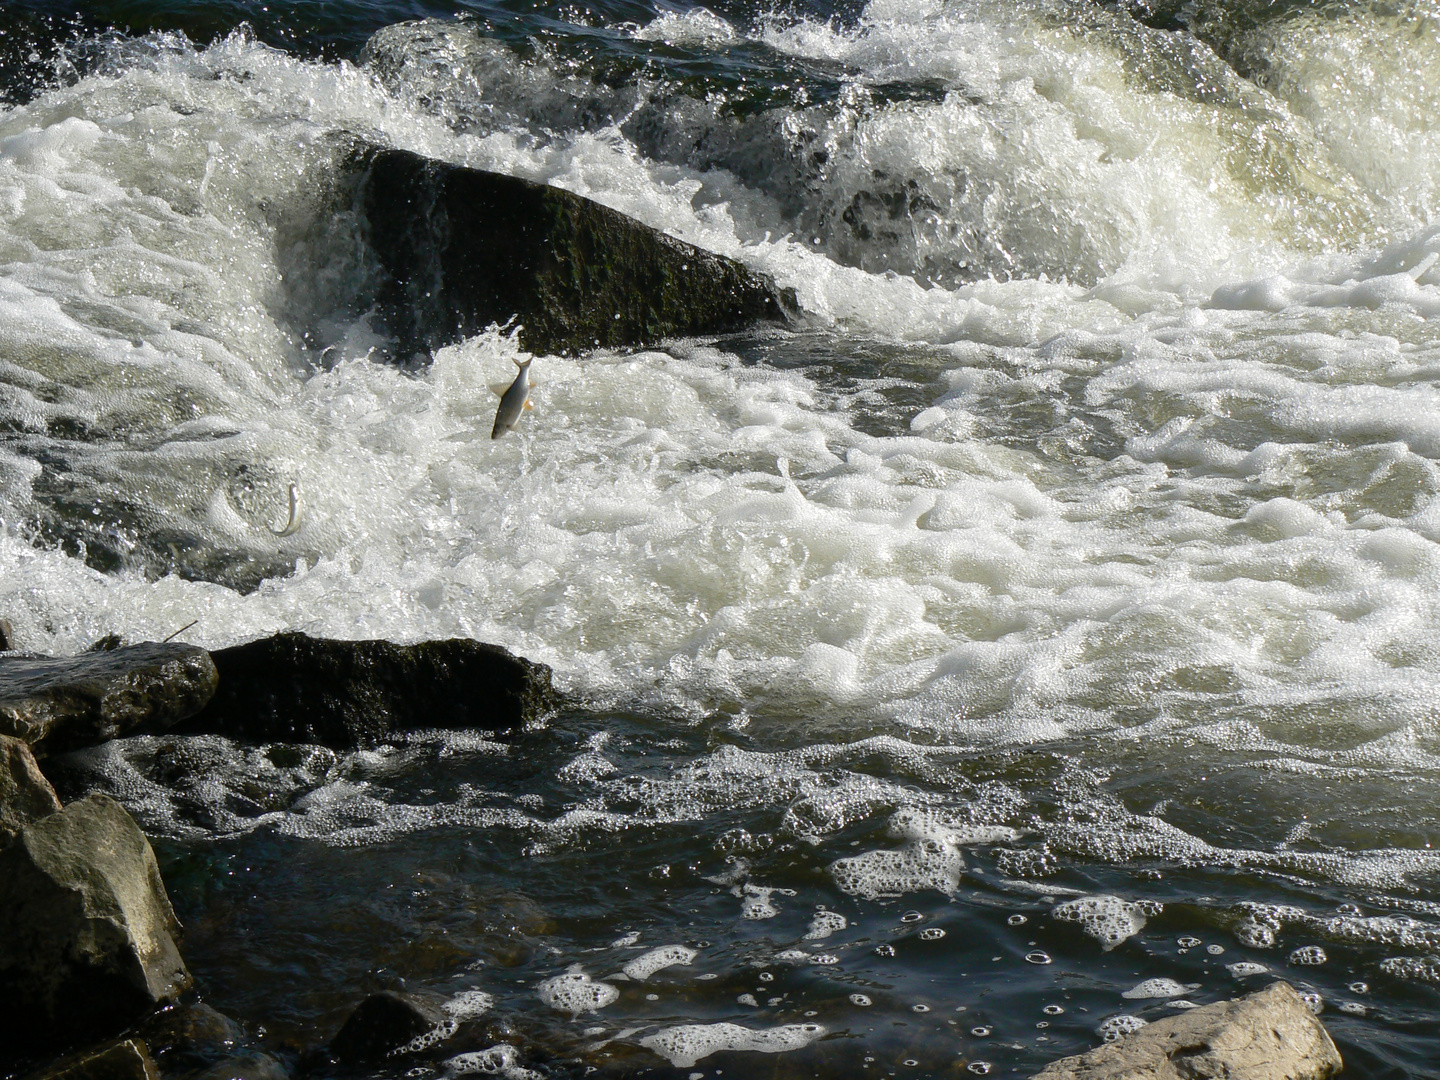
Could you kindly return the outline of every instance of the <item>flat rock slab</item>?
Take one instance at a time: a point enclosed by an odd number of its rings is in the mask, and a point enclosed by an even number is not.
[[[24,827],[13,844],[0,854],[0,1048],[59,1047],[86,1035],[95,1038],[113,1034],[165,1002],[175,1000],[192,982],[175,944],[180,931],[149,843],[124,808],[105,795],[91,795]]]
[[[216,691],[217,671],[204,649],[181,643],[145,643],[62,658],[0,654],[0,733],[27,741],[39,756],[67,751],[103,742],[138,729],[162,730],[199,711]]]
[[[28,744],[11,736],[0,735],[0,851],[9,846],[28,823],[61,811],[61,804],[55,791],[41,772]]]
[[[398,731],[431,728],[513,731],[538,720],[556,705],[548,666],[517,657],[500,647],[462,638],[401,646],[387,641],[343,641],[313,638],[301,633],[284,633],[213,653],[221,684],[210,705],[178,729],[187,733],[207,733],[248,740],[317,743],[341,749],[378,744]]]
[[[766,320],[783,320],[796,310],[793,293],[777,290],[772,280],[732,260],[679,241],[605,206],[569,192],[516,177],[440,162],[405,151],[370,149],[357,157],[363,173],[359,194],[371,245],[393,281],[388,299],[397,335],[411,346],[432,350],[518,318],[520,344],[536,353],[572,353],[593,348],[643,345],[670,337],[730,333]]]
[[[136,1039],[126,1039],[82,1051],[62,1059],[26,1077],[25,1080],[159,1080],[159,1073],[143,1041]]]
[[[1148,1024],[1138,1031],[1082,1055],[1064,1058],[1047,1066],[1034,1080],[1227,1080],[1322,1080],[1338,1073],[1343,1065],[1339,1053],[1324,1027],[1288,983],[1277,982],[1263,990],[1240,999],[1208,1005]]]

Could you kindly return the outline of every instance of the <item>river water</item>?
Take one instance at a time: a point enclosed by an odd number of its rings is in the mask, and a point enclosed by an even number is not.
[[[65,762],[66,783],[121,798],[156,841],[202,997],[244,1024],[250,1044],[296,1071],[368,991],[404,987],[445,995],[468,1024],[442,1055],[362,1075],[1024,1076],[1115,1031],[1285,978],[1309,994],[1357,1077],[1440,1077],[1440,416],[1440,9],[1433,2],[1098,4],[1054,0],[902,0],[697,8],[635,0],[261,4],[92,3],[77,17],[20,2],[0,20],[0,606],[26,649],[72,654],[104,634],[225,646],[285,628],[344,638],[478,637],[550,665],[569,705],[545,727],[501,742],[482,732],[424,733],[363,753],[152,736],[119,742]],[[520,347],[499,328],[402,366],[375,313],[376,263],[344,192],[343,162],[356,137],[563,186],[770,275],[799,296],[797,325],[635,351],[534,358],[535,412],[492,442],[493,384],[511,379]],[[302,499],[299,529],[283,537],[291,483]]]

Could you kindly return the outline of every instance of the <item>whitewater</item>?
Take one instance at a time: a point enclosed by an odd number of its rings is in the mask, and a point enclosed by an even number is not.
[[[165,737],[134,738],[76,758],[75,773],[122,799],[176,862],[234,860],[295,888],[296,860],[369,889],[450,867],[426,887],[452,906],[479,887],[456,851],[494,848],[509,890],[547,896],[515,1009],[543,1009],[534,989],[645,919],[646,948],[682,940],[720,975],[710,999],[688,965],[664,972],[698,989],[665,1020],[768,1022],[775,1039],[717,1045],[814,1067],[867,994],[891,994],[852,1028],[878,1071],[961,1060],[1015,1075],[1088,1045],[1139,975],[1174,978],[1202,1003],[1243,988],[1242,959],[1306,984],[1357,1075],[1434,1075],[1440,934],[1440,269],[1440,10],[1429,4],[1218,8],[1186,30],[1144,10],[1040,0],[873,0],[851,13],[616,5],[537,16],[395,19],[344,60],[290,52],[240,26],[208,43],[174,32],[112,33],[27,101],[0,108],[0,610],[27,651],[71,655],[105,634],[222,647],[288,628],[336,638],[479,638],[551,666],[569,711],[533,739],[531,771],[483,733],[419,736],[401,748],[285,757],[215,738],[196,742],[185,781],[161,769]],[[739,335],[532,360],[534,411],[493,441],[494,390],[526,355],[504,326],[415,360],[397,355],[376,314],[379,268],[347,186],[345,164],[361,140],[561,186],[763,273],[797,294],[798,322]],[[577,1022],[550,1008],[545,1023],[657,1047],[642,995]],[[256,1023],[266,994],[229,969],[237,954],[202,933],[198,951],[231,981],[231,1008]],[[358,955],[318,1002],[287,989],[289,1037],[327,1024]],[[973,1017],[989,993],[1026,1020],[1000,1042]],[[507,995],[456,960],[406,975]],[[786,1000],[761,1003],[752,968],[791,971]],[[876,1032],[885,1010],[921,1027],[898,1049]],[[818,908],[846,914],[836,940],[802,936]],[[193,884],[176,905],[201,918],[215,886]],[[1095,925],[1059,912],[1082,897],[1099,897]],[[957,929],[986,924],[1005,963]],[[580,866],[616,858],[624,890]],[[298,528],[284,532],[292,483],[301,501]]]

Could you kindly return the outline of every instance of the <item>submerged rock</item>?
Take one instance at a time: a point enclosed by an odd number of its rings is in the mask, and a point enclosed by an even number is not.
[[[137,1029],[137,1033],[145,1040],[163,1073],[168,1076],[191,1074],[231,1057],[243,1038],[243,1031],[235,1021],[200,1001],[176,1004],[153,1013]]]
[[[431,160],[400,150],[371,150],[362,154],[361,200],[368,225],[368,240],[392,279],[390,300],[399,336],[413,347],[432,350],[518,317],[520,342],[528,351],[551,353],[652,343],[668,337],[734,332],[764,320],[783,319],[796,309],[793,294],[779,292],[771,280],[733,260],[679,241],[605,206],[563,190],[519,178]]]
[[[82,1036],[99,1037],[118,1031],[162,1003],[174,1000],[192,982],[174,942],[181,929],[167,897],[151,847],[125,809],[105,795],[92,795],[25,826],[10,847],[0,853],[0,1048],[54,1047]]]
[[[194,1076],[191,1080],[286,1080],[288,1073],[285,1067],[275,1058],[267,1054],[255,1052],[232,1055],[210,1066]]]
[[[331,1043],[331,1051],[338,1060],[348,1063],[376,1062],[406,1049],[413,1044],[438,1043],[455,1029],[455,1022],[439,1000],[415,994],[384,991],[372,995],[355,1008]]]
[[[143,643],[64,658],[11,655],[0,656],[0,733],[24,740],[41,756],[89,746],[141,729],[162,730],[200,710],[215,692],[217,674],[208,654],[198,647],[180,643]]]
[[[26,824],[62,810],[61,804],[53,788],[41,772],[27,743],[9,736],[0,735],[0,851],[9,846]]]
[[[91,1048],[66,1057],[26,1077],[25,1080],[159,1080],[159,1074],[144,1042],[138,1039],[126,1039]]]
[[[1170,1080],[1233,1077],[1248,1080],[1322,1080],[1341,1071],[1341,1055],[1321,1023],[1289,984],[1278,982],[1263,990],[1239,999],[1201,1007],[1151,1023],[1137,1031],[1082,1055],[1064,1058],[1047,1066],[1034,1080]]]
[[[513,730],[537,720],[555,706],[549,667],[515,656],[506,649],[463,638],[401,645],[385,641],[342,641],[314,638],[302,633],[283,633],[211,654],[220,673],[220,688],[208,706],[180,729],[186,732],[219,734],[251,740],[319,743],[338,748],[372,745],[399,731],[424,728]]]

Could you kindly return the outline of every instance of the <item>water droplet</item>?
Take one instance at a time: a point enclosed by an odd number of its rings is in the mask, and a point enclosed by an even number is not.
[[[1043,951],[1037,950],[1026,954],[1025,958],[1027,962],[1039,965],[1047,965],[1053,962],[1052,958]]]
[[[924,918],[923,914],[917,911],[912,910],[904,913],[901,917],[901,921],[905,923],[911,923],[920,921]]]
[[[911,1006],[913,1012],[920,1013],[928,1013],[931,1008],[927,1005],[922,1003]]]
[[[1063,1006],[1056,1004],[1050,1004],[1043,1007],[1042,1012],[1048,1015],[1062,1015],[1065,1011]]]
[[[1018,926],[1023,925],[1028,921],[1026,916],[1022,914],[1012,914],[1007,919],[1007,923],[1012,926]]]
[[[1352,993],[1361,994],[1367,994],[1370,988],[1366,982],[1362,981],[1356,981],[1348,984],[1348,988]]]
[[[967,1066],[967,1071],[980,1075],[984,1075],[988,1074],[992,1071],[993,1067],[991,1063],[984,1061],[972,1061]]]
[[[869,1007],[872,1003],[872,999],[864,994],[857,993],[849,995],[849,999],[852,1004],[862,1007]]]
[[[972,1028],[970,1032],[972,1036],[979,1038],[989,1037],[993,1030],[990,1026],[981,1025]]]

